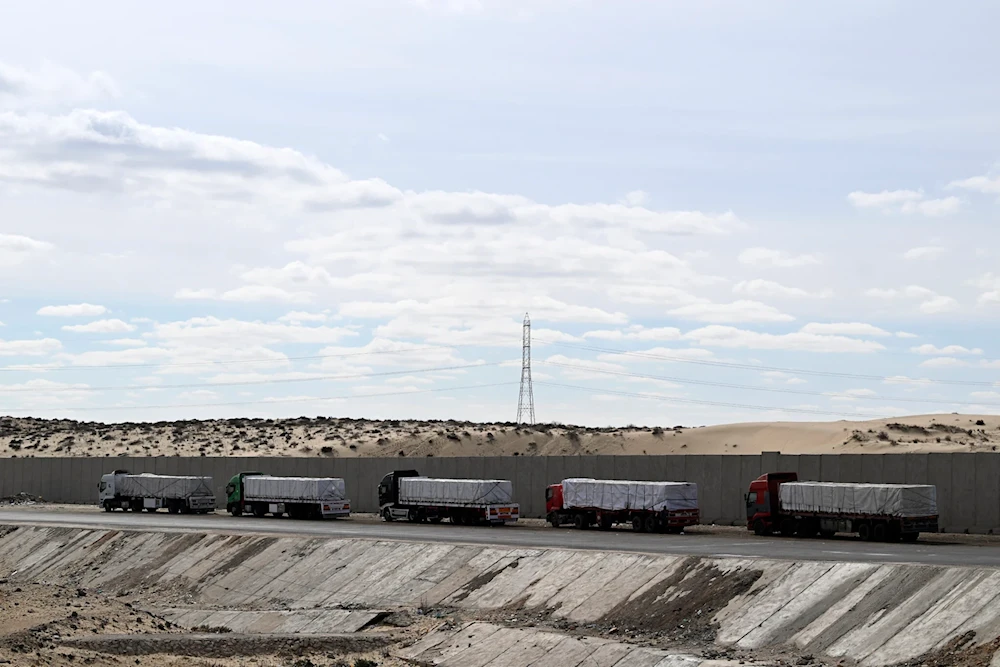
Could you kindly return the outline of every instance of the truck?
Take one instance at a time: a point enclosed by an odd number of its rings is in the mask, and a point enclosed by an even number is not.
[[[567,523],[579,529],[587,529],[596,525],[605,531],[617,524],[631,524],[634,531],[680,533],[686,527],[700,523],[700,516],[696,483],[687,482],[610,480],[586,478],[567,478],[556,484],[549,485],[546,490],[546,519],[555,528]]]
[[[519,517],[519,505],[513,501],[513,490],[510,480],[490,479],[451,479],[423,477],[415,470],[397,470],[384,476],[378,486],[378,496],[381,518],[388,523],[397,520],[438,523],[445,519],[454,524],[467,525],[500,525],[516,522]]]
[[[814,537],[818,535],[828,539],[837,533],[856,533],[862,540],[915,542],[921,532],[938,533],[938,515],[935,486],[919,484],[884,484],[800,482],[795,472],[777,472],[762,475],[752,482],[745,498],[748,529],[759,535],[779,534],[783,536]]]
[[[171,513],[203,513],[214,512],[216,499],[213,489],[212,477],[158,475],[149,473],[132,474],[125,470],[119,469],[103,475],[98,485],[99,491],[99,505],[107,512],[119,509],[126,511],[140,512],[144,510],[152,513],[164,507]]]
[[[346,495],[346,485],[342,478],[287,477],[273,476],[258,472],[241,472],[231,478],[225,489],[227,496],[227,511],[234,516],[249,515],[263,517],[269,514],[274,517],[288,516],[294,519],[315,519],[345,517],[350,515],[350,501]]]

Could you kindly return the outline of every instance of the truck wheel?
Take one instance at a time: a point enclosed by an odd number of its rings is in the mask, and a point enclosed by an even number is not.
[[[576,513],[573,519],[574,527],[578,529],[585,529],[589,528],[589,522],[586,517],[584,513]]]
[[[253,513],[255,517],[259,518],[263,518],[267,513],[267,508],[264,506],[258,506],[253,506]]]
[[[871,541],[872,537],[872,528],[870,523],[866,522],[863,522],[856,528],[860,538],[865,541]]]
[[[176,503],[170,502],[167,507],[169,515],[170,514],[176,514],[180,511]]]
[[[613,525],[613,516],[602,515],[600,521],[600,528],[603,530],[610,530]]]
[[[548,518],[549,523],[551,524],[553,528],[559,528],[561,525],[561,518],[559,514],[554,512],[549,515]]]
[[[757,519],[753,525],[753,530],[756,536],[762,536],[769,535],[771,531],[768,528],[765,524],[761,519]]]
[[[657,532],[659,527],[659,521],[655,515],[649,514],[645,519],[645,530],[650,533]]]
[[[229,507],[230,514],[234,517],[242,516],[242,510],[240,504],[234,504]]]
[[[901,537],[903,542],[911,543],[916,542],[919,536],[919,532],[905,532],[907,533],[902,533]]]
[[[103,506],[104,511],[109,513],[112,512],[112,508],[110,502],[108,501],[104,501]]]
[[[382,517],[383,521],[388,522],[392,522],[393,520],[392,513],[389,507],[383,509],[382,513]]]
[[[786,518],[781,523],[780,530],[782,537],[791,537],[795,534],[797,526],[797,520],[790,518]]]
[[[632,526],[634,531],[639,532],[645,532],[645,524],[642,515],[634,515],[632,518]]]
[[[880,542],[886,541],[887,536],[887,532],[885,524],[881,522],[877,522],[874,526],[872,531],[874,540]]]

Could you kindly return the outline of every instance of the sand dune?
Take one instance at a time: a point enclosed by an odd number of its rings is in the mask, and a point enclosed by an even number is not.
[[[410,456],[459,456],[621,454],[756,454],[766,450],[788,453],[870,453],[996,451],[1000,443],[1000,416],[946,414],[926,415],[866,421],[746,423],[705,427],[588,428],[559,425],[478,424],[450,421],[376,421],[344,418],[242,419],[111,424],[25,418],[0,418],[0,456],[295,456],[299,457]]]

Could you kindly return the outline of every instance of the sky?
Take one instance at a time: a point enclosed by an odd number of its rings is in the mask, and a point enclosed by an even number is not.
[[[101,0],[85,4],[41,0],[6,9],[0,37],[0,414],[110,421],[229,417],[329,416],[513,421],[516,417],[524,315],[530,315],[537,420],[590,425],[696,425],[746,421],[862,419],[928,412],[1000,413],[1000,88],[994,85],[1000,5],[977,2],[676,2],[560,0],[368,0],[361,2],[136,3]]]

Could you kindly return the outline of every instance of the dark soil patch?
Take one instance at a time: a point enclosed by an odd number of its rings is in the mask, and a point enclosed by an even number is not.
[[[940,649],[904,663],[899,663],[896,667],[990,667],[994,655],[1000,648],[1000,638],[984,644],[978,645],[974,643],[976,632],[970,631],[953,639]]]

